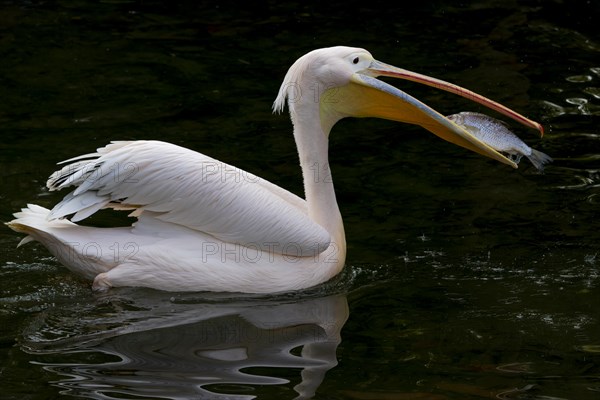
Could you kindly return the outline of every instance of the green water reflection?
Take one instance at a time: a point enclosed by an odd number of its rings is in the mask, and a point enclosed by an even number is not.
[[[502,102],[543,123],[548,131],[542,141],[524,130],[518,135],[556,160],[542,176],[524,162],[517,171],[444,143],[421,129],[379,120],[344,120],[332,131],[331,163],[350,250],[345,271],[332,282],[306,292],[268,298],[170,294],[129,289],[98,296],[36,245],[15,249],[20,238],[6,228],[0,232],[0,388],[3,399],[55,398],[70,394],[87,398],[216,398],[292,398],[316,392],[316,398],[363,399],[596,399],[600,390],[600,338],[598,233],[600,76],[597,5],[585,2],[489,1],[461,3],[433,1],[407,7],[380,3],[311,4],[268,2],[257,4],[143,1],[53,2],[13,1],[0,5],[0,113],[3,222],[29,201],[51,208],[64,194],[46,192],[44,182],[60,160],[88,152],[115,139],[162,139],[188,147],[239,166],[301,195],[301,179],[288,117],[271,115],[271,105],[288,65],[309,49],[339,44],[367,47],[380,60],[457,83]],[[468,102],[407,83],[401,87],[445,114],[472,109]],[[92,221],[105,226],[121,220],[105,213]]]

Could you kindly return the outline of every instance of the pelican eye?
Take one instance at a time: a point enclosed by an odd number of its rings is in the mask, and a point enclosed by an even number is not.
[[[352,62],[354,63],[352,64],[358,64],[359,62],[359,57],[355,57]]]

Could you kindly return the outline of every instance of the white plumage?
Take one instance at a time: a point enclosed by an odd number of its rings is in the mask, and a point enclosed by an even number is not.
[[[512,165],[510,161],[432,109],[401,91],[372,77],[383,75],[414,80],[429,84],[422,76],[378,62],[366,50],[343,47],[316,50],[300,58],[288,71],[273,108],[282,111],[287,99],[303,174],[306,200],[254,175],[191,150],[160,141],[117,141],[86,155],[67,160],[65,166],[51,175],[46,185],[51,191],[76,186],[52,211],[30,203],[7,226],[28,235],[20,244],[34,239],[44,244],[59,261],[76,273],[93,280],[93,289],[104,290],[114,286],[140,286],[173,291],[229,291],[263,293],[296,290],[322,283],[339,273],[344,265],[346,248],[342,219],[336,202],[328,161],[328,138],[330,130],[339,119],[349,116],[372,116],[418,124],[447,140]],[[137,221],[130,227],[99,228],[74,224],[104,208],[131,210]],[[530,126],[540,127],[516,113],[484,98],[475,99]],[[436,80],[436,87],[456,92],[456,87]],[[319,178],[315,179],[314,168],[319,168]]]

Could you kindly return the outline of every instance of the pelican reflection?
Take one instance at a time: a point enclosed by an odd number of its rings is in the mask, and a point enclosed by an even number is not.
[[[91,311],[82,309],[61,316],[46,314],[25,337],[24,346],[27,351],[40,355],[57,354],[67,362],[37,362],[44,368],[61,376],[54,384],[62,388],[65,394],[104,399],[140,397],[147,398],[209,398],[246,399],[259,398],[275,385],[291,388],[295,381],[293,398],[303,399],[312,397],[330,369],[337,365],[336,350],[341,340],[340,332],[348,316],[347,300],[344,294],[290,301],[257,299],[204,303],[174,300],[151,302],[147,299],[139,299],[120,310],[103,315],[95,309],[92,316],[84,316]],[[56,338],[56,331],[63,332],[63,337]]]

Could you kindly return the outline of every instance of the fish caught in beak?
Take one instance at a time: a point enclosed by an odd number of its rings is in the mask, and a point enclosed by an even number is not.
[[[445,140],[514,167],[517,168],[517,164],[485,143],[463,128],[422,102],[393,86],[376,78],[382,76],[407,80],[423,84],[453,93],[482,105],[506,116],[524,125],[537,130],[543,135],[543,127],[538,123],[527,118],[503,105],[462,87],[434,78],[389,65],[372,59],[368,67],[352,74],[349,84],[333,89],[339,92],[334,94],[343,96],[344,100],[339,102],[331,101],[327,104],[320,105],[328,111],[333,111],[343,116],[366,117],[377,117],[421,126]]]

